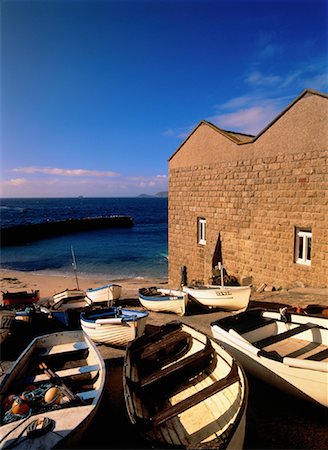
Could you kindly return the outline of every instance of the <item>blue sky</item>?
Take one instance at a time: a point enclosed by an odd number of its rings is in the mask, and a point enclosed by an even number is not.
[[[216,0],[157,0],[29,1],[1,0],[1,197],[66,197],[82,195],[92,197],[124,197],[167,190],[168,158],[201,120],[205,119],[224,129],[257,134],[306,88],[328,92],[328,52],[327,1],[315,0]]]

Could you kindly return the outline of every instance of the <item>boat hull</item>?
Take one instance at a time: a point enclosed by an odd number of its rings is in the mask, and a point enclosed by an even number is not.
[[[25,291],[13,292],[3,292],[2,294],[3,300],[2,298],[3,305],[8,306],[21,306],[35,303],[39,301],[40,299],[40,294],[38,290],[30,292]]]
[[[106,344],[119,347],[125,347],[132,341],[143,334],[144,332],[148,316],[148,313],[121,308],[112,307],[98,311],[92,311],[81,313],[80,320],[82,329],[94,342]]]
[[[4,341],[9,334],[12,327],[14,323],[16,313],[14,312],[16,311],[6,310],[0,310],[0,344]]]
[[[265,349],[261,350],[253,345],[247,336],[255,335],[253,330],[241,335],[232,328],[228,330],[220,326],[220,320],[211,324],[212,334],[243,366],[247,372],[285,392],[324,406],[328,407],[328,357],[317,361],[311,355],[327,352],[328,330],[318,325],[318,328],[310,329],[300,334],[285,340],[279,349],[278,344],[273,344]],[[291,319],[293,325],[305,324],[304,317],[295,323],[296,318],[292,314]],[[284,333],[287,326],[287,332],[292,326],[279,323],[279,332]],[[268,319],[277,317],[277,313],[266,312],[263,316]],[[315,318],[306,316],[306,323],[315,322]],[[263,330],[256,338],[265,336]],[[266,327],[274,327],[273,322]],[[307,351],[310,359],[306,358]],[[312,340],[314,335],[316,343]],[[327,327],[328,319],[325,319]],[[319,323],[323,321],[320,317]]]
[[[206,285],[203,287],[190,287],[184,286],[183,291],[187,293],[189,297],[206,307],[211,308],[219,308],[228,311],[242,311],[246,309],[249,303],[251,292],[251,286],[223,286],[225,287],[210,285]]]
[[[38,408],[32,410],[32,415],[28,415],[8,423],[2,423],[0,429],[2,437],[0,444],[1,449],[13,444],[16,449],[31,449],[36,450],[61,446],[66,448],[79,438],[94,416],[99,406],[103,394],[105,383],[105,365],[103,359],[92,341],[81,331],[68,331],[60,333],[55,333],[39,337],[32,341],[15,363],[10,373],[6,375],[1,384],[1,403],[5,396],[13,392],[19,395],[26,383],[34,385],[39,388],[49,383],[61,387],[61,384],[49,375],[49,367],[65,382],[70,385],[75,397],[72,402],[65,395],[55,409],[45,403],[41,408],[42,412],[38,412]],[[53,428],[46,433],[26,439],[20,439],[20,434],[32,421],[46,417],[52,422]],[[38,366],[38,361],[46,363],[47,370],[43,372],[39,370],[35,371]],[[83,390],[81,383],[87,377],[88,381],[88,391]],[[79,361],[79,366],[72,364],[67,367],[72,360]],[[30,371],[34,366],[34,372]]]
[[[121,293],[122,289],[122,286],[117,284],[111,284],[99,288],[91,289],[87,289],[86,294],[89,299],[94,303],[105,303],[110,304],[107,306],[112,306],[113,303],[120,298]]]
[[[63,291],[53,295],[54,304],[56,304],[60,302],[62,302],[80,299],[85,297],[85,291],[78,289],[67,289]]]
[[[145,439],[168,447],[211,448],[220,448],[243,449],[248,391],[246,378],[242,369],[225,350],[202,333],[185,325],[173,322],[160,328],[158,333],[137,339],[128,346],[125,358],[123,382],[125,401],[130,422],[135,426]],[[187,341],[179,348],[178,341],[181,337]],[[210,350],[210,359],[204,356]],[[234,371],[234,379],[229,378]]]
[[[145,294],[146,289],[139,289],[139,300],[142,306],[148,310],[156,312],[167,312],[174,313],[181,316],[185,315],[188,299],[187,294],[181,291],[176,290],[164,289],[156,289],[157,294],[149,295]]]

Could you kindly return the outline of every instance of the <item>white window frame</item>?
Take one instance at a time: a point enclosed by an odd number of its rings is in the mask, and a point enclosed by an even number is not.
[[[311,265],[312,239],[312,229],[307,229],[296,227],[295,238],[295,262],[298,264],[309,266]],[[310,247],[310,259],[308,259],[308,251]]]
[[[206,245],[206,219],[202,217],[201,217],[199,218],[198,219],[198,243],[201,245]]]

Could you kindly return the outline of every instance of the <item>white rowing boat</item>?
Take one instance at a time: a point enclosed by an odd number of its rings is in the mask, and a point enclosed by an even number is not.
[[[106,306],[112,306],[115,301],[119,299],[121,294],[122,286],[118,284],[110,284],[97,288],[89,288],[86,292],[86,296],[94,303],[103,303],[108,305]]]
[[[185,313],[188,300],[188,295],[180,290],[164,289],[153,287],[148,288],[143,288],[139,289],[138,294],[139,300],[142,306],[144,306],[148,310],[158,312],[169,312],[177,314],[183,316]]]
[[[123,382],[126,407],[130,421],[146,440],[150,440],[153,445],[196,448],[214,448],[243,449],[248,393],[247,382],[242,368],[221,346],[204,334],[188,326],[178,322],[172,322],[161,327],[154,334],[144,335],[128,345],[125,358]]]
[[[183,286],[183,291],[186,292],[191,299],[204,306],[210,308],[219,308],[228,311],[242,311],[246,309],[249,303],[251,292],[251,286],[232,286],[200,285],[198,286]]]
[[[80,316],[81,327],[86,334],[95,342],[122,347],[126,347],[128,343],[144,333],[146,323],[148,316],[148,312],[134,310],[118,307],[111,307],[98,310],[93,310],[82,312]]]
[[[264,309],[256,308],[239,314],[214,321],[211,325],[212,334],[224,347],[240,361],[247,372],[289,393],[328,407],[328,318],[292,313],[288,314],[284,311],[281,313],[268,311]]]
[[[72,301],[82,299],[86,296],[86,294],[84,290],[79,289],[75,288],[77,289],[66,289],[53,295],[53,298],[54,304]]]
[[[0,387],[2,410],[0,432],[0,449],[9,448],[39,450],[49,449],[59,446],[66,448],[83,435],[83,431],[86,429],[97,410],[103,393],[105,382],[105,364],[94,343],[80,330],[51,334],[35,338],[16,361],[10,373],[5,376]]]

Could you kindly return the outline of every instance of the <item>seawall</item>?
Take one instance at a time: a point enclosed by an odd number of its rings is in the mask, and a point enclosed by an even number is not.
[[[20,225],[4,228],[1,229],[1,246],[20,245],[29,242],[54,237],[72,233],[88,231],[92,230],[119,227],[133,227],[133,219],[129,216],[107,216],[105,217],[101,217],[77,219],[71,219],[60,221],[52,221],[33,224]]]

